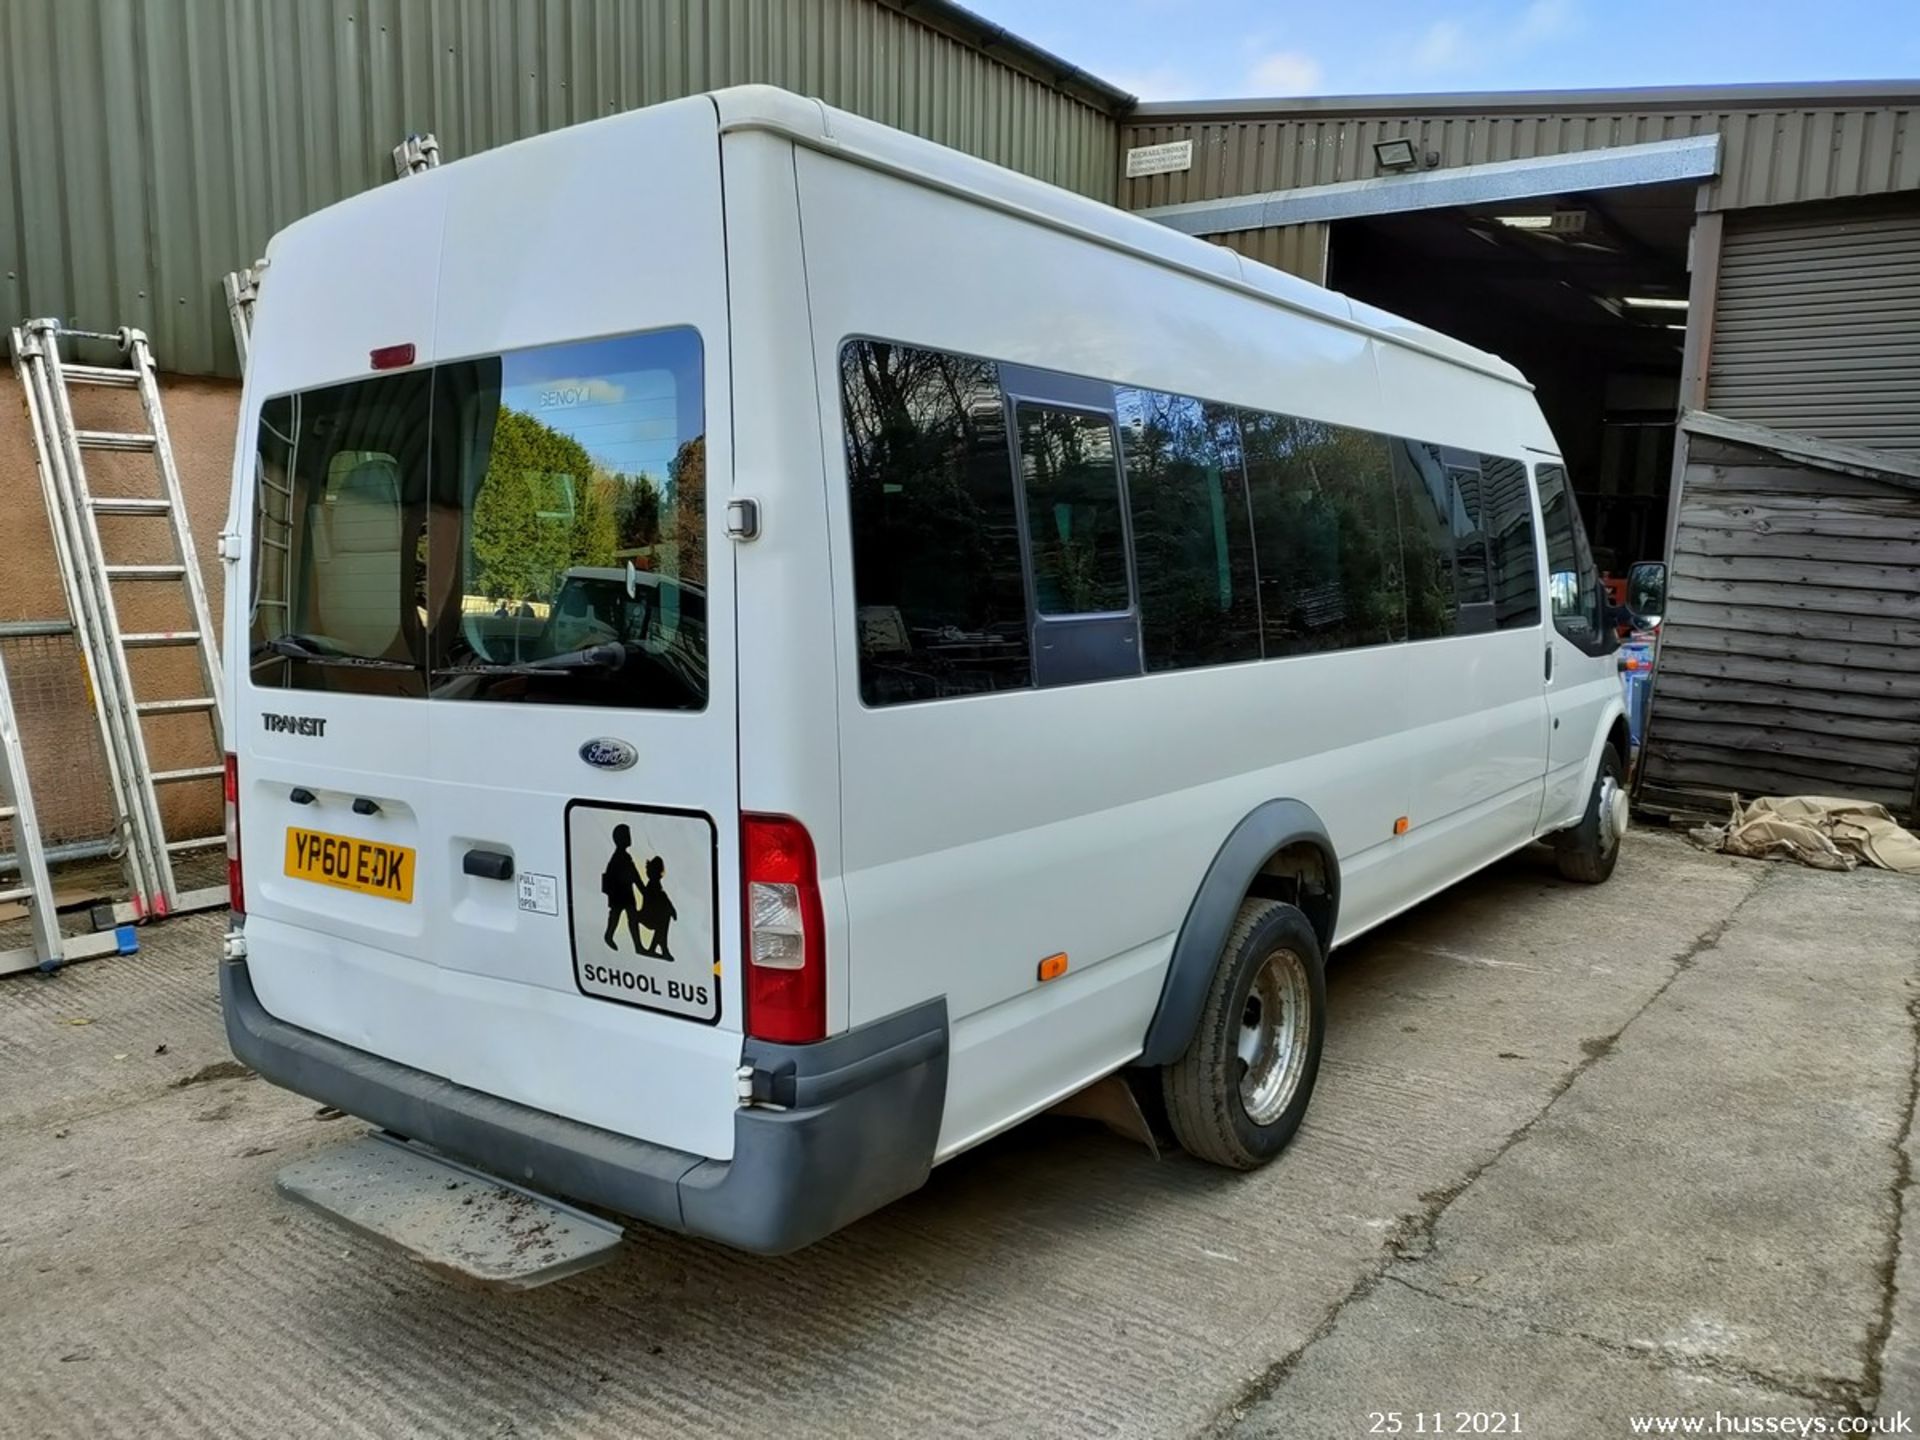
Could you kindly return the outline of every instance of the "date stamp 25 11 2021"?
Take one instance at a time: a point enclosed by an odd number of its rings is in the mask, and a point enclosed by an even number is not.
[[[1515,1412],[1461,1409],[1426,1411],[1380,1410],[1367,1412],[1368,1433],[1375,1435],[1493,1435],[1512,1436],[1523,1434],[1520,1414]]]

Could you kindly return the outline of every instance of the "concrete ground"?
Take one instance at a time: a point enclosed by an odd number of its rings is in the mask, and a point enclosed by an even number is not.
[[[923,1191],[808,1252],[768,1261],[642,1228],[612,1266],[521,1296],[465,1291],[274,1196],[275,1171],[358,1127],[236,1070],[221,1039],[212,980],[221,917],[182,918],[147,933],[142,955],[0,984],[0,1430],[7,1435],[641,1436],[839,1434],[1365,1436],[1465,1411],[1516,1414],[1526,1436],[1630,1435],[1633,1415],[1838,1417],[1920,1409],[1920,1277],[1909,1192],[1920,976],[1920,883],[1879,873],[1835,875],[1703,855],[1672,836],[1635,833],[1610,886],[1566,886],[1540,856],[1515,857],[1343,952],[1331,971],[1327,1055],[1306,1127],[1280,1162],[1247,1177],[1145,1152],[1080,1122],[1035,1122],[942,1168]]]

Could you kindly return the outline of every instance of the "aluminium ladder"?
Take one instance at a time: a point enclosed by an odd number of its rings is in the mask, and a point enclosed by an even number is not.
[[[208,717],[216,754],[223,754],[226,725],[216,634],[186,515],[148,341],[141,330],[125,327],[110,335],[63,328],[56,319],[29,321],[12,331],[13,348],[35,434],[40,474],[62,582],[93,686],[116,809],[124,819],[128,868],[136,919],[225,903],[225,887],[181,891],[172,865],[175,854],[223,844],[224,833],[173,839],[167,835],[158,793],[164,787],[222,779],[222,763],[154,770],[142,723],[151,716],[198,712]],[[205,693],[187,698],[142,700],[135,694],[131,649],[189,647],[195,652]],[[117,587],[168,583],[183,586],[190,628],[128,633],[120,623]],[[75,424],[69,387],[85,385],[136,389],[149,429],[143,433],[86,429]],[[101,515],[166,520],[174,554],[167,563],[116,563],[106,555],[99,523]],[[147,496],[95,495],[89,485],[84,458],[87,451],[145,452],[153,458],[160,493]],[[59,352],[61,339],[112,342],[130,359],[127,368],[68,362]]]
[[[28,908],[32,942],[28,947],[0,950],[0,976],[32,970],[52,971],[64,963],[115,953],[128,953],[136,948],[129,932],[117,926],[103,933],[62,936],[49,869],[49,860],[35,808],[22,737],[4,657],[0,653],[0,820],[10,825],[16,883],[8,884],[0,878],[0,902],[21,902]],[[56,622],[12,622],[6,628],[8,634],[64,634],[69,628]],[[106,848],[89,845],[60,847],[101,854]]]

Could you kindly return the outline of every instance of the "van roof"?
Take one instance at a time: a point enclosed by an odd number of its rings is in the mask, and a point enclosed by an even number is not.
[[[1446,335],[1243,256],[1231,250],[1023,174],[771,85],[743,85],[711,92],[722,130],[767,130],[822,152],[903,176],[1025,218],[1257,296],[1271,302],[1486,375],[1531,389],[1523,374],[1507,361]]]

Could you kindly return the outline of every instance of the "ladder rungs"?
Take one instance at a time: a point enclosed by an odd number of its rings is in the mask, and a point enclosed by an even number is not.
[[[89,502],[94,511],[103,514],[140,515],[165,515],[171,510],[170,502],[162,498],[112,497],[95,497]]]
[[[224,776],[224,765],[211,765],[205,766],[152,772],[150,777],[153,784],[168,784],[201,779],[219,778]]]
[[[134,706],[140,715],[178,713],[209,710],[215,706],[216,700],[210,696],[176,699],[140,701]]]
[[[14,819],[17,814],[17,808],[9,805],[7,806],[0,806],[0,821],[8,821]]]
[[[94,385],[133,388],[137,386],[140,378],[137,371],[129,369],[78,364],[66,362],[61,365],[61,373],[67,381]]]
[[[195,629],[182,631],[140,632],[122,634],[121,640],[124,649],[195,645],[200,641],[200,632]]]
[[[33,895],[30,887],[20,887],[0,891],[0,903],[8,903],[28,899]]]
[[[224,832],[217,834],[168,842],[166,847],[169,852],[176,853],[184,851],[224,846],[227,838]]]
[[[116,565],[110,564],[102,567],[104,574],[110,579],[119,579],[133,581],[150,581],[171,580],[184,578],[186,568],[181,565],[122,564]]]
[[[116,451],[142,451],[155,449],[156,440],[154,435],[145,433],[74,429],[73,434],[75,442],[80,448]]]

